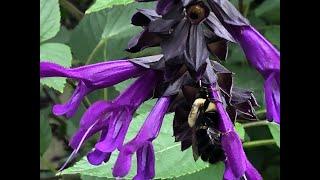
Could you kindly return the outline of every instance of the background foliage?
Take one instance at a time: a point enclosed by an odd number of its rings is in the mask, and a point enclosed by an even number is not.
[[[52,61],[67,67],[73,67],[114,59],[121,59],[156,54],[160,52],[159,48],[150,48],[139,53],[131,54],[124,51],[128,41],[131,37],[142,29],[132,26],[130,22],[131,17],[137,8],[153,8],[155,3],[136,3],[130,0],[40,0],[40,59]],[[117,153],[112,156],[109,162],[100,166],[92,166],[87,163],[85,155],[95,143],[97,137],[93,137],[81,149],[76,159],[71,163],[67,169],[57,176],[54,175],[72,151],[68,146],[68,140],[76,130],[82,114],[89,105],[99,99],[112,99],[133,80],[129,80],[110,88],[96,91],[87,97],[74,117],[68,120],[63,117],[56,117],[52,115],[51,110],[53,104],[66,102],[74,89],[74,82],[61,78],[49,78],[41,81],[40,90],[40,107],[40,167],[42,179],[72,179],[95,180],[112,178],[111,169]],[[230,44],[229,56],[224,65],[235,73],[236,85],[253,90],[261,106],[257,111],[262,121],[255,123],[247,123],[240,121],[236,125],[237,131],[244,142],[245,151],[251,161],[267,180],[279,179],[280,141],[280,129],[278,125],[264,121],[265,115],[262,86],[263,86],[263,79],[254,69],[250,68],[241,49],[235,44]],[[156,178],[167,179],[199,179],[203,180],[210,179],[221,179],[224,168],[223,163],[210,166],[200,160],[194,162],[191,149],[180,152],[180,143],[175,143],[172,134],[172,124],[173,114],[169,114],[165,118],[159,137],[154,141],[156,156]],[[231,0],[244,16],[246,16],[255,27],[280,50],[280,21],[279,17],[280,11],[280,0]],[[139,109],[131,125],[126,140],[131,139],[137,131],[155,102],[154,99],[143,104]],[[133,167],[127,178],[135,176],[135,161]]]

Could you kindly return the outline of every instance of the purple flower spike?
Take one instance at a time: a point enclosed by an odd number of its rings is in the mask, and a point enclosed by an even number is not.
[[[118,150],[120,150],[120,151],[119,155],[113,169],[113,173],[114,177],[123,177],[129,173],[131,166],[132,155],[140,149],[147,145],[154,140],[157,136],[160,130],[164,116],[166,113],[171,101],[171,97],[161,97],[151,111],[148,116],[142,127],[136,136],[130,141]],[[137,174],[138,178],[139,174]]]
[[[210,96],[215,103],[220,118],[218,130],[222,132],[221,144],[226,156],[225,167],[226,165],[225,172],[225,179],[232,180],[236,179],[240,179],[248,170],[252,175],[253,170],[259,174],[252,165],[248,169],[248,161],[244,152],[241,141],[235,130],[231,120],[224,107],[221,101],[221,98],[218,90],[217,89],[216,85],[210,85],[209,90]]]
[[[55,105],[52,112],[56,115],[65,115],[68,119],[74,115],[84,96],[97,89],[108,87],[130,78],[139,76],[147,70],[147,69],[134,63],[129,60],[116,60],[89,65],[76,68],[66,68],[56,64],[48,62],[40,62],[40,77],[65,77],[75,79],[79,81],[78,85],[69,101],[64,104]],[[150,56],[151,58],[154,56]]]
[[[153,146],[151,142],[148,143],[139,149],[137,151],[137,175],[132,179],[137,180],[147,180],[152,179],[155,175],[155,156]]]

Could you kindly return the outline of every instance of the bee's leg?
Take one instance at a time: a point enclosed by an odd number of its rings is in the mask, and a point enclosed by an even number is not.
[[[193,127],[195,124],[199,114],[199,108],[203,106],[203,105],[206,100],[207,99],[199,98],[195,100],[193,104],[188,117],[188,121],[189,127]]]
[[[206,110],[205,112],[209,112],[216,111],[216,105],[212,102],[208,100],[206,100],[205,104],[207,104],[206,107],[207,105]]]

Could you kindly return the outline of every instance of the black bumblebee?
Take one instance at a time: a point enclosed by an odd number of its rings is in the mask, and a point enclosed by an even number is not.
[[[225,159],[224,151],[222,150],[220,141],[221,137],[221,133],[217,130],[218,124],[218,114],[215,110],[215,105],[209,100],[207,92],[205,88],[201,88],[199,93],[199,97],[195,100],[190,111],[188,118],[188,123],[192,130],[192,143],[193,155],[196,161],[200,156],[202,160],[213,164],[217,162]]]
[[[181,149],[182,151],[190,147],[192,147],[194,159],[198,160],[200,156],[202,160],[213,164],[217,162],[225,159],[224,153],[221,147],[220,138],[221,140],[221,133],[217,130],[218,124],[218,114],[215,109],[216,109],[215,104],[209,100],[208,95],[206,88],[200,86],[200,88],[198,87],[185,86],[183,89],[183,96],[182,100],[178,102],[175,111],[175,115],[173,127],[174,127],[174,135],[177,141],[181,141]]]

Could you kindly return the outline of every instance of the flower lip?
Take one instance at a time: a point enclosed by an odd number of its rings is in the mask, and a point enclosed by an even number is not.
[[[186,15],[193,25],[194,24],[198,24],[200,23],[209,15],[210,11],[208,7],[202,2],[199,2],[192,4],[186,7]]]

